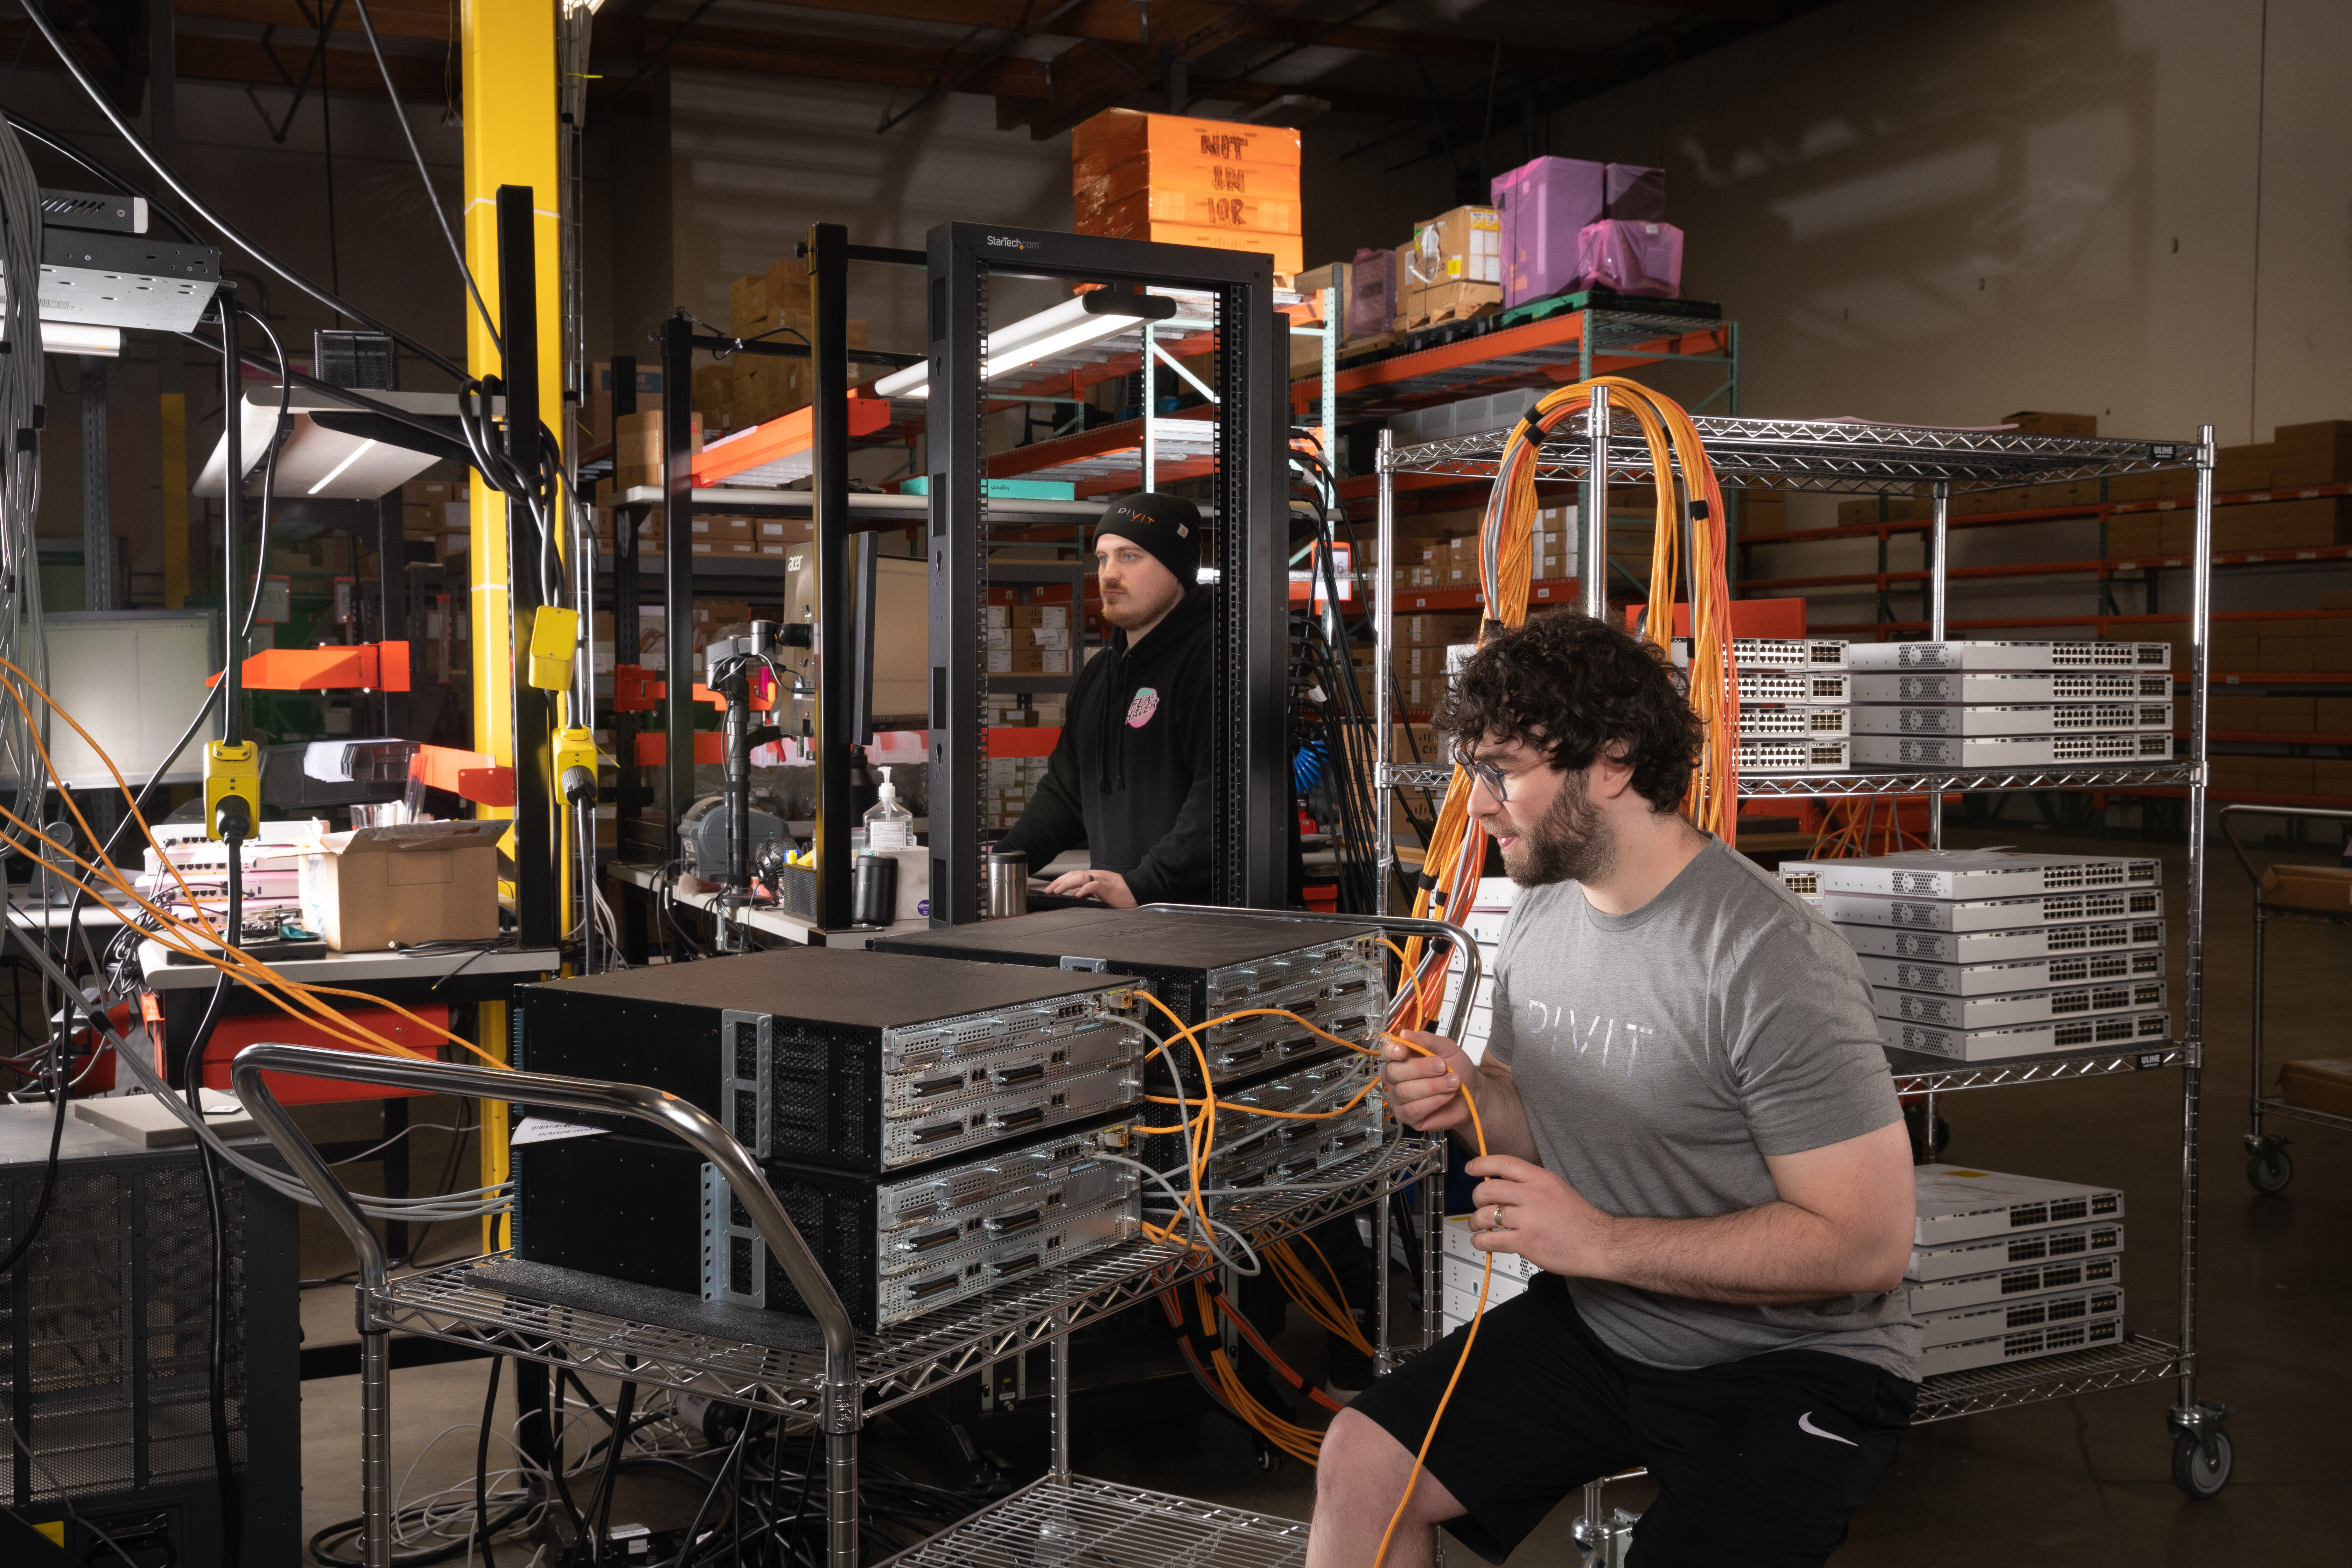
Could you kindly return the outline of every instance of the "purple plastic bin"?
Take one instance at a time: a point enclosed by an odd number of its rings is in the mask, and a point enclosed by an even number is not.
[[[1673,298],[1680,293],[1684,243],[1683,232],[1674,225],[1605,219],[1583,228],[1579,237],[1579,261],[1574,287],[1582,289],[1599,287],[1634,296]]]
[[[1604,163],[1549,156],[1538,158],[1491,181],[1491,198],[1500,216],[1505,302],[1509,308],[1570,289],[1576,274],[1579,233],[1602,216]]]
[[[1350,291],[1345,312],[1346,337],[1350,340],[1380,336],[1390,332],[1396,314],[1396,253],[1392,248],[1360,249],[1354,256],[1350,276]]]
[[[1610,163],[1606,167],[1603,211],[1595,216],[1638,222],[1664,222],[1666,218],[1664,170],[1621,163]]]

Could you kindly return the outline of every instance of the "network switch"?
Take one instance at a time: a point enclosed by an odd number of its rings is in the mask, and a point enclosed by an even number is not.
[[[1735,666],[1739,671],[1775,669],[1843,670],[1848,668],[1849,645],[1842,640],[1810,638],[1734,638],[1732,653]]]
[[[1033,1272],[1074,1261],[1136,1235],[1139,1177],[1131,1168],[1099,1157],[1101,1143],[1124,1143],[1129,1119],[1074,1127],[913,1173],[874,1177],[763,1162],[762,1173],[859,1328],[870,1331],[901,1322]],[[806,1305],[717,1171],[682,1144],[625,1132],[530,1144],[515,1150],[517,1257],[699,1296],[705,1301],[805,1314]]]
[[[1800,668],[1785,668],[1768,667],[1760,668],[1740,668],[1738,672],[1737,689],[1741,703],[1841,704],[1852,700],[1851,676],[1841,669]]]
[[[755,1156],[867,1173],[903,1169],[1132,1104],[1140,1097],[1145,1039],[1130,1024],[1133,985],[1110,977],[810,947],[525,985],[517,989],[512,1021],[517,1063],[537,1072],[650,1085],[714,1113]]]
[[[2028,1298],[1916,1313],[1922,1332],[1923,1350],[1958,1345],[2063,1324],[2120,1316],[2124,1310],[2124,1291],[2120,1285],[2109,1284],[2082,1288]]]
[[[1781,868],[1808,865],[1818,874],[1822,891],[1958,900],[1975,900],[2089,889],[2158,886],[2161,874],[2160,863],[2152,858],[2063,856],[2002,850],[1915,851],[1808,862],[1781,862]]]
[[[1840,932],[1866,961],[1874,957],[1964,966],[2008,963],[2163,946],[2166,928],[2159,919],[2134,919],[2001,930],[1950,931],[1878,925],[1846,924]]]
[[[1517,1254],[1498,1252],[1494,1255],[1493,1281],[1497,1293],[1507,1288],[1512,1295],[1524,1290],[1541,1270]],[[1442,1259],[1442,1276],[1445,1289],[1460,1291],[1475,1299],[1485,1276],[1484,1259],[1471,1260],[1448,1253]]]
[[[2062,671],[2101,669],[2164,670],[2170,668],[2171,645],[2160,642],[2062,641],[2034,642],[1973,641],[1913,642],[1854,643],[1847,651],[1846,665],[1857,673],[1881,671]]]
[[[2166,986],[2161,980],[2126,980],[1990,995],[1937,994],[1874,985],[1874,1000],[1878,1017],[1967,1031],[1997,1029],[2126,1012],[2143,1012],[2166,1006]]]
[[[1477,1312],[1478,1292],[1475,1279],[1471,1289],[1465,1290],[1448,1288],[1441,1289],[1441,1308],[1444,1331],[1450,1333],[1466,1325]],[[1488,1312],[1524,1293],[1527,1287],[1503,1279],[1498,1275],[1488,1289],[1486,1309]]]
[[[1796,706],[1754,703],[1743,697],[1738,714],[1738,734],[1743,742],[1754,739],[1837,739],[1847,735],[1849,709],[1844,706]]]
[[[2013,770],[2063,765],[2159,763],[2172,760],[2172,740],[2168,733],[2126,732],[1974,738],[1928,736],[1861,735],[1853,742],[1855,763],[1867,767],[1952,767]]]
[[[2124,1228],[2117,1219],[2095,1222],[2064,1224],[1958,1242],[1914,1247],[1906,1272],[1907,1281],[1936,1283],[1977,1278],[2046,1264],[2054,1264],[2120,1252],[2124,1247]]]
[[[1856,702],[2005,706],[2049,702],[2170,700],[2174,681],[2168,670],[2141,673],[2109,670],[1962,671],[1862,674],[1852,676],[1852,698]]]
[[[2124,1194],[2105,1185],[1987,1171],[1947,1163],[1929,1163],[1915,1169],[1916,1204],[1915,1247],[1937,1247],[2058,1226],[2120,1220],[2125,1216]]]
[[[1972,900],[1911,899],[1884,895],[1823,892],[1822,908],[1832,921],[1942,932],[2011,932],[2032,926],[2074,922],[2131,921],[2162,914],[2161,889],[2136,888]]]
[[[1913,735],[2002,738],[2089,733],[2169,732],[2173,726],[2171,703],[2162,701],[2019,704],[2001,706],[1856,704],[1853,710],[1854,732],[1859,735]]]
[[[1994,997],[2081,984],[2148,980],[2163,975],[2165,956],[2161,947],[2150,946],[1970,964],[1921,961],[1862,953],[1859,958],[1865,976],[1874,986],[1959,998]]]
[[[2007,1301],[2061,1289],[2120,1283],[2121,1226],[2110,1226],[2116,1246],[2099,1254],[2071,1257],[1943,1279],[1907,1282],[1906,1299],[1913,1313],[1950,1311],[1993,1302]]]
[[[1969,1062],[1984,1062],[2068,1051],[2104,1048],[2118,1050],[2165,1046],[2170,1036],[2168,1013],[2126,1013],[2026,1025],[1971,1029],[1880,1018],[1882,1040],[1888,1048]]]
[[[1293,919],[1257,913],[1071,909],[876,939],[876,952],[958,961],[986,970],[1037,966],[1138,980],[1189,1026],[1241,1009],[1284,1008],[1343,1038],[1370,1046],[1386,1016],[1385,956],[1377,928],[1343,921]],[[1202,1047],[1218,1084],[1332,1057],[1347,1050],[1283,1016],[1244,1017],[1202,1032]],[[1201,1093],[1200,1069],[1191,1050],[1167,1051],[1150,1066],[1152,1092],[1167,1092],[1163,1070],[1180,1072],[1188,1097]],[[1156,1036],[1172,1032],[1165,1016],[1144,1003],[1138,1014]]]
[[[1738,769],[1742,775],[1845,771],[1850,765],[1849,742],[1845,740],[1802,740],[1753,739],[1744,735],[1738,740]]]
[[[2121,1291],[2113,1292],[2112,1313],[1999,1335],[1959,1344],[1923,1348],[1919,1363],[1922,1375],[1930,1376],[2119,1343],[2126,1337],[2121,1317]]]

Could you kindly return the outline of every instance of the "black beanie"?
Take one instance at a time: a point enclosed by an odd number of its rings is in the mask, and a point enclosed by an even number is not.
[[[1188,594],[1198,581],[1202,521],[1198,508],[1189,500],[1165,493],[1146,491],[1119,500],[1106,511],[1096,528],[1097,542],[1108,534],[1131,541],[1166,567]]]

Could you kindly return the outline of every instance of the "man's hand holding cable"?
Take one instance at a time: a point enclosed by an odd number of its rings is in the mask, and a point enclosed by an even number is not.
[[[1483,1130],[1486,1152],[1517,1153],[1531,1161],[1538,1157],[1513,1079],[1506,1067],[1475,1064],[1456,1042],[1433,1033],[1409,1031],[1396,1037],[1427,1047],[1428,1055],[1391,1042],[1384,1047],[1383,1094],[1401,1122],[1423,1132],[1448,1132],[1474,1147],[1477,1133]],[[1474,1127],[1467,1097],[1475,1097],[1479,1121]]]
[[[1516,1253],[1551,1274],[1583,1279],[1612,1279],[1610,1233],[1619,1222],[1586,1200],[1565,1179],[1528,1161],[1502,1153],[1469,1161],[1465,1173],[1482,1180],[1473,1194],[1472,1243],[1481,1250]]]

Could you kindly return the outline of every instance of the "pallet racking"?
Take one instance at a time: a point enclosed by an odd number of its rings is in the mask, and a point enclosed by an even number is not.
[[[2180,1306],[2176,1343],[2140,1336],[2116,1346],[1926,1379],[1915,1423],[1937,1420],[2141,1383],[2174,1380],[2178,1397],[2168,1415],[2176,1481],[2195,1497],[2219,1492],[2231,1469],[2225,1408],[2198,1397],[2196,1329],[2202,1047],[2207,707],[2209,686],[2214,442],[2210,426],[2193,441],[2148,442],[1840,422],[1758,420],[1699,416],[1696,422],[1722,485],[1830,492],[1886,493],[1927,486],[1931,502],[1928,637],[1946,636],[1949,499],[1955,493],[2189,467],[2195,469],[2195,547],[2189,558],[2190,713],[2187,754],[2158,765],[2063,766],[2011,771],[1921,769],[1778,774],[1742,779],[1741,796],[1819,799],[1927,795],[1930,844],[1941,847],[1944,795],[1953,792],[2179,788],[2189,800],[2186,987],[2180,1031],[2163,1043],[1969,1063],[1889,1050],[1897,1091],[1926,1097],[1926,1126],[1934,1127],[1936,1096],[1962,1090],[2178,1068],[2181,1074]],[[1607,487],[1665,482],[1632,420],[1611,417],[1606,389],[1596,389],[1591,408],[1563,424],[1536,454],[1535,478],[1583,485],[1581,562],[1606,561]],[[1499,431],[1401,448],[1382,431],[1376,481],[1381,563],[1392,562],[1397,481],[1408,475],[1436,483],[1494,478],[1509,435]],[[1376,686],[1375,745],[1382,908],[1395,875],[1391,807],[1398,789],[1444,790],[1452,768],[1396,763],[1387,682]],[[1374,592],[1377,668],[1388,668],[1394,636],[1394,576],[1384,569]],[[1593,573],[1575,584],[1585,614],[1607,614],[1606,584]]]

